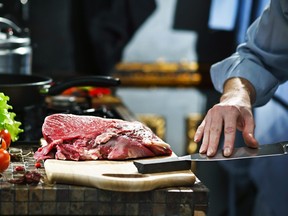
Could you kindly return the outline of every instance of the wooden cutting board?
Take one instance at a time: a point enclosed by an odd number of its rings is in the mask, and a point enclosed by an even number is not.
[[[133,160],[121,161],[110,161],[106,160],[90,161],[67,161],[52,159],[47,159],[44,164],[44,165],[48,180],[51,183],[60,183],[94,187],[107,190],[127,192],[134,192],[147,191],[159,188],[178,186],[190,186],[194,184],[196,180],[196,178],[193,172],[189,170],[185,171],[168,172],[148,174],[142,174],[138,173],[137,169],[134,165]]]

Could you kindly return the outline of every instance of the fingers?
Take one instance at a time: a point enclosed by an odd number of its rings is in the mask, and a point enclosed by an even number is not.
[[[222,124],[223,120],[221,115],[217,115],[216,113],[219,112],[217,108],[214,108],[209,110],[204,120],[198,128],[196,132],[196,139],[197,141],[200,137],[204,138],[202,140],[202,144],[199,151],[201,153],[206,153],[208,157],[209,156],[214,156],[217,151],[222,129]]]
[[[194,142],[200,142],[201,138],[202,139],[204,131],[205,125],[205,118],[198,127],[195,134],[194,138]]]
[[[244,134],[243,132],[243,137],[246,144],[248,146],[252,148],[258,148],[259,144],[257,140],[255,139],[254,134],[250,133],[247,134],[247,133]]]
[[[218,115],[215,115],[210,121],[207,130],[207,136],[204,135],[203,143],[204,142],[210,143],[207,145],[209,145],[207,151],[207,156],[213,156],[216,154],[218,147],[222,131],[223,123],[223,121],[222,116]]]
[[[196,132],[195,139],[196,142],[199,142],[202,137],[202,144],[199,151],[201,153],[205,153],[209,156],[213,156],[216,154],[218,147],[222,131],[222,127],[224,131],[224,139],[223,152],[224,156],[230,156],[233,151],[236,133],[237,127],[237,120],[240,114],[238,109],[234,107],[227,106],[227,107],[218,106],[214,106],[213,108],[209,110],[205,118],[201,124],[198,128]]]
[[[203,138],[203,140],[201,146],[199,150],[200,153],[205,153],[207,152],[208,144],[210,144],[206,141],[207,133],[204,138],[203,137],[203,136],[205,132],[205,127],[207,127],[206,125],[207,119],[206,121],[207,117],[206,117],[202,122],[198,128],[197,128],[194,139],[195,142],[198,142]]]
[[[239,110],[237,108],[231,107],[230,108],[226,110],[226,115],[224,115],[224,137],[223,152],[224,156],[228,157],[229,156],[232,154],[234,146],[237,128],[237,119],[239,118],[240,114]]]
[[[194,140],[194,142],[201,142],[199,141],[203,138],[204,130],[205,130],[207,115],[198,127],[195,133]],[[201,146],[199,150],[200,153],[206,153],[208,145],[208,143],[206,142],[202,142]]]

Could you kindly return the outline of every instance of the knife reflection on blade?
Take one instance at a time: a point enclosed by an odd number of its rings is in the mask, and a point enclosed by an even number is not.
[[[154,159],[150,160],[146,159],[142,160],[135,160],[134,164],[137,168],[139,173],[143,173],[144,174],[148,173],[167,172],[174,171],[187,170],[191,169],[191,162],[193,161],[197,162],[214,161],[226,161],[240,159],[250,159],[263,157],[274,156],[287,155],[288,147],[288,141],[283,141],[285,142],[280,142],[271,144],[267,144],[261,145],[257,148],[244,147],[234,148],[232,155],[229,157],[225,157],[222,150],[218,150],[215,156],[209,157],[205,154],[196,153],[194,154],[177,157],[168,158],[164,159]]]

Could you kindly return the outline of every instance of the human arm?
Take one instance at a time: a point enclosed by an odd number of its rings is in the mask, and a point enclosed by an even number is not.
[[[225,156],[230,156],[233,150],[235,138],[236,130],[242,131],[243,137],[246,145],[254,148],[258,146],[258,142],[254,137],[254,131],[255,125],[252,110],[252,104],[255,99],[255,91],[250,82],[242,78],[231,78],[226,81],[224,85],[224,90],[219,103],[212,107],[208,112],[195,134],[194,141],[199,142],[202,138],[202,144],[200,149],[200,153],[205,153],[209,156],[212,156],[216,153],[221,134],[223,129],[225,139],[223,148]]]
[[[262,14],[249,28],[246,35],[246,41],[238,46],[235,53],[222,61],[211,66],[211,78],[215,88],[218,92],[223,92],[224,83],[228,79],[234,77],[241,77],[249,81],[254,86],[256,93],[256,97],[253,106],[261,106],[267,103],[274,94],[279,85],[288,79],[288,45],[287,41],[288,35],[288,0],[271,0],[270,5]]]
[[[202,139],[201,152],[211,156],[215,153],[219,143],[222,127],[224,128],[224,155],[229,156],[235,140],[236,129],[242,130],[243,137],[247,145],[253,147],[257,147],[257,142],[254,138],[254,129],[255,125],[252,113],[252,106],[261,106],[268,102],[280,84],[288,80],[288,45],[287,41],[288,35],[288,2],[285,0],[271,0],[270,7],[264,11],[261,17],[256,20],[249,28],[247,33],[246,42],[238,46],[237,51],[229,57],[211,67],[211,76],[215,89],[223,94],[219,103],[210,109],[198,129],[194,138],[197,143]],[[234,78],[239,81],[234,82]]]

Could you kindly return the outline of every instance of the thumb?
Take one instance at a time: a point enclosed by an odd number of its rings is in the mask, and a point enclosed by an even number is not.
[[[243,133],[243,137],[245,142],[248,147],[254,148],[258,148],[259,145],[257,140],[255,138],[253,133],[250,133],[246,134],[248,133]]]
[[[258,142],[254,136],[254,132],[255,126],[254,120],[253,118],[249,118],[249,120],[245,121],[245,123],[242,134],[244,140],[247,146],[253,148],[258,148]]]

